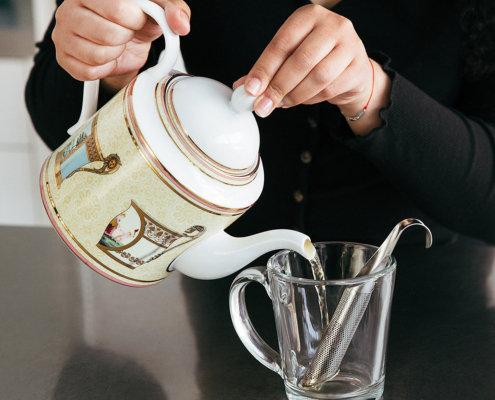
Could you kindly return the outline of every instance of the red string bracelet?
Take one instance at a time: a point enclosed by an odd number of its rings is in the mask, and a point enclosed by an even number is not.
[[[365,115],[367,109],[370,103],[373,93],[374,89],[375,77],[374,67],[372,62],[370,58],[369,61],[372,68],[372,90],[368,101],[366,105],[363,110],[359,112],[357,116],[353,117],[349,117],[345,116],[342,112],[342,114],[348,121],[356,121],[358,120]]]

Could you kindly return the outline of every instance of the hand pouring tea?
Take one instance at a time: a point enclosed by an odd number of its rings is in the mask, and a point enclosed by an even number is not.
[[[99,81],[85,83],[81,116],[78,123],[68,131],[73,135],[47,159],[41,171],[40,184],[42,199],[49,218],[62,239],[79,258],[96,271],[110,279],[126,285],[142,287],[158,283],[175,269],[195,278],[212,279],[231,274],[262,254],[275,249],[292,249],[311,259],[315,251],[308,237],[298,232],[287,230],[275,230],[244,238],[233,238],[222,231],[251,207],[261,194],[264,181],[263,165],[259,156],[259,132],[252,111],[255,98],[247,95],[242,85],[235,91],[214,80],[182,74],[172,70],[179,53],[179,36],[173,33],[167,25],[163,9],[150,1],[134,0],[140,7],[157,22],[163,32],[166,43],[165,55],[156,66],[143,72],[96,113]]]

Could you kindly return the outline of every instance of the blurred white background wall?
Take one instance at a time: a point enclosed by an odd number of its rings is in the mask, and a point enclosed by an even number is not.
[[[18,15],[11,18],[19,20],[16,24],[9,24],[9,13],[0,7],[0,173],[0,225],[51,226],[43,207],[39,192],[39,174],[42,165],[51,152],[38,136],[33,127],[24,100],[24,90],[36,50],[35,43],[41,41],[54,13],[56,6],[56,0],[6,0],[1,4],[8,4]],[[186,71],[181,55],[174,68],[181,71]],[[20,27],[8,25],[21,25]]]
[[[0,54],[0,117],[1,124],[0,133],[0,225],[20,225],[37,226],[50,224],[41,203],[38,186],[39,171],[43,162],[48,156],[50,152],[34,131],[24,101],[24,90],[27,78],[32,65],[35,51],[34,42],[40,41],[52,17],[56,5],[55,0],[30,0],[33,39],[32,54],[26,54],[13,56]],[[15,37],[0,34],[0,41],[8,38],[13,41],[12,48],[16,48]],[[12,5],[19,1],[13,0]]]

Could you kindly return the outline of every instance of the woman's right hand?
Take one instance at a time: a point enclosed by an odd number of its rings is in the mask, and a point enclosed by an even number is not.
[[[112,94],[118,91],[133,79],[146,62],[152,41],[163,35],[161,30],[154,20],[146,15],[132,0],[65,0],[56,12],[56,24],[52,34],[52,38],[56,48],[56,55],[59,65],[77,80],[86,81],[100,79],[104,90]],[[164,8],[168,24],[173,31],[180,35],[188,35],[190,28],[190,9],[183,0],[152,0],[157,4]]]

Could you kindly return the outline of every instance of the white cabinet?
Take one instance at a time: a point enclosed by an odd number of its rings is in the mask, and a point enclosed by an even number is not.
[[[32,57],[0,58],[0,208],[0,225],[50,225],[40,199],[38,179],[42,163],[48,156],[50,152],[34,131],[24,102],[24,90],[27,78],[32,65]],[[40,40],[52,17],[55,7],[55,0],[32,0],[34,36],[36,40]]]
[[[0,225],[48,225],[49,223],[41,203],[38,186],[38,177],[42,162],[51,153],[38,137],[33,128],[24,101],[24,88],[32,63],[31,58],[0,58],[0,118],[1,124],[0,133]]]

